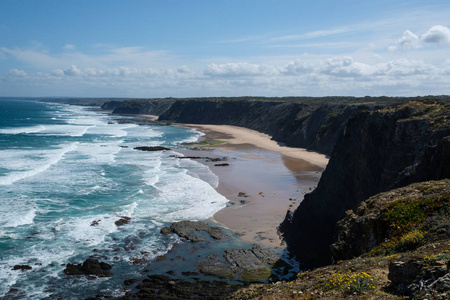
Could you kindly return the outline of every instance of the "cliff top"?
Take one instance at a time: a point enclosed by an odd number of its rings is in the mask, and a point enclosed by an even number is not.
[[[379,110],[379,112],[386,113],[404,113],[409,117],[403,120],[420,119],[424,119],[428,120],[429,125],[433,127],[444,127],[450,125],[450,101],[421,100],[413,100],[398,106],[387,106]]]

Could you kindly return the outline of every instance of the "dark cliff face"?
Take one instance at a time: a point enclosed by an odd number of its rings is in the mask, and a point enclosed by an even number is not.
[[[360,112],[348,120],[346,127],[338,139],[330,160],[317,187],[312,193],[305,195],[305,199],[293,215],[288,215],[280,227],[288,244],[289,249],[305,267],[310,268],[325,265],[331,262],[330,246],[333,241],[336,223],[345,216],[347,210],[355,210],[360,202],[375,194],[411,183],[427,180],[434,180],[449,177],[450,171],[449,155],[450,133],[450,106],[448,102],[419,102],[413,101],[404,105],[372,112],[368,111]]]
[[[316,103],[306,103],[279,101],[226,100],[176,100],[171,107],[160,116],[159,120],[166,120],[182,123],[228,125],[241,126],[271,135],[275,141],[286,144],[287,146],[300,147],[326,154],[330,154],[339,135],[345,127],[346,121],[349,117],[364,109],[375,109],[376,105],[347,105]]]
[[[101,109],[105,110],[109,110],[112,111],[117,108],[123,104],[123,101],[108,101],[101,105]]]
[[[160,115],[170,107],[175,100],[168,98],[166,99],[153,99],[131,100],[124,101],[115,107],[115,103],[110,105],[114,108],[113,113],[118,114],[139,114],[156,115]]]

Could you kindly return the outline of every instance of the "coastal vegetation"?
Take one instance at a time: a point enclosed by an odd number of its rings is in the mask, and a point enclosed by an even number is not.
[[[372,251],[365,252],[351,259],[338,260],[334,264],[298,273],[296,279],[288,282],[281,281],[270,285],[255,284],[235,292],[230,299],[404,299],[405,297],[415,299],[448,299],[450,295],[449,269],[450,265],[450,216],[447,203],[450,189],[450,179],[418,183],[376,195],[360,204],[356,214],[351,212],[341,222],[337,230],[341,237],[340,248],[360,247],[365,241],[371,241],[376,231],[385,228],[388,242],[375,245]],[[436,199],[443,196],[432,209],[425,209],[423,214],[418,218],[407,219],[409,207],[428,207],[429,199]],[[357,230],[358,224],[364,227],[361,231]],[[391,251],[386,251],[387,246]],[[407,212],[402,213],[403,208]]]

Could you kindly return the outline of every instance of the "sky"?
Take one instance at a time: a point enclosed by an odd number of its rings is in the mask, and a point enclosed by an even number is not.
[[[131,97],[135,98],[233,96],[400,96],[450,95],[450,1],[334,0],[136,0],[0,0],[0,96],[13,97]]]

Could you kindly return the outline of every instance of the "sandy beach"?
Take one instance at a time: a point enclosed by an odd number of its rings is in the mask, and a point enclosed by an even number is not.
[[[236,232],[242,239],[246,241],[280,249],[284,248],[277,231],[277,227],[283,220],[288,210],[294,210],[302,200],[304,195],[315,187],[328,160],[324,155],[298,148],[280,146],[268,135],[244,128],[234,126],[218,125],[192,125],[182,124],[182,126],[193,128],[206,134],[200,140],[211,141],[223,141],[223,144],[211,146],[207,145],[200,146],[207,150],[195,150],[183,150],[183,155],[190,156],[226,157],[228,166],[216,166],[218,162],[208,162],[211,171],[219,177],[219,185],[216,190],[223,195],[230,201],[230,205],[214,215],[214,221]]]

